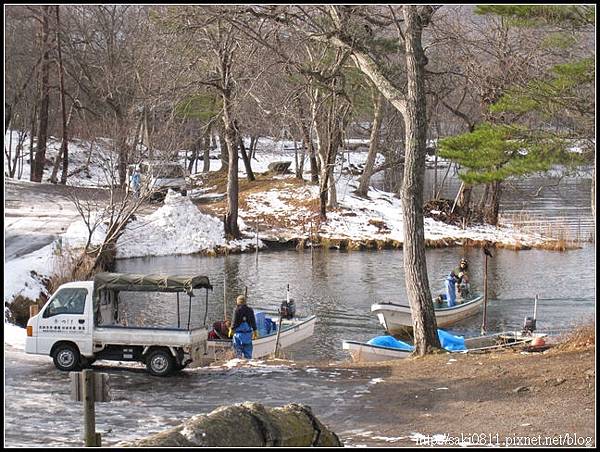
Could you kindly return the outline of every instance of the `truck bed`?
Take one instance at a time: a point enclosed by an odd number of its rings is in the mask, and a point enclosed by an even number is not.
[[[124,345],[136,345],[149,346],[154,345],[180,347],[198,343],[206,340],[208,332],[206,328],[197,328],[189,330],[177,328],[159,327],[135,327],[115,326],[114,325],[95,327],[93,333],[93,343]]]

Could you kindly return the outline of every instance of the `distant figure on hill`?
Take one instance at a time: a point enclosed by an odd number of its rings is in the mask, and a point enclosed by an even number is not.
[[[131,176],[130,181],[130,185],[136,198],[139,198],[140,193],[141,181],[141,177],[140,170],[139,166],[136,166]]]

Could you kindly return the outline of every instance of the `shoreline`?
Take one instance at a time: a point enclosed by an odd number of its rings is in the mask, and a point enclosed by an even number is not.
[[[234,360],[215,365],[213,371],[221,373],[234,369],[232,376],[244,368],[260,367],[264,369],[287,367],[294,370],[305,369],[307,375],[337,376],[337,385],[352,384],[354,396],[361,396],[361,412],[356,414],[356,406],[351,403],[332,411],[325,404],[313,410],[318,419],[338,435],[346,447],[407,446],[512,446],[521,445],[544,446],[595,446],[595,327],[592,323],[591,329],[581,329],[579,333],[561,337],[546,350],[535,352],[513,349],[480,354],[442,353],[390,361],[359,363],[347,361],[266,359],[234,365]],[[5,346],[13,347],[13,357],[22,352],[22,344],[5,342]],[[196,375],[196,368],[183,371],[188,382]],[[144,370],[136,368],[131,376],[144,375]],[[580,438],[581,443],[566,443],[567,439]],[[163,432],[174,425],[170,424],[158,428]],[[139,432],[134,438],[144,438],[144,434]],[[223,402],[220,407],[235,402]],[[299,394],[299,403],[305,403]],[[210,406],[207,412],[217,407]],[[52,365],[45,359],[45,365]]]

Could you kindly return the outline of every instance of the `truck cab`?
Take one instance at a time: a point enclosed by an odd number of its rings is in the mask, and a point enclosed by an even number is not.
[[[179,318],[179,293],[189,294],[189,313],[194,295],[193,289],[205,288],[207,292],[206,302],[208,302],[208,290],[213,288],[205,276],[134,275],[117,273],[100,273],[91,281],[82,281],[63,284],[50,298],[37,315],[30,318],[27,325],[26,353],[52,356],[55,367],[66,372],[90,366],[97,359],[125,361],[138,361],[144,363],[152,375],[165,376],[194,362],[200,362],[206,351],[208,330],[205,325],[198,328],[190,328],[189,317],[186,329],[178,317],[176,327],[152,326],[137,327],[124,325],[119,321],[118,306],[131,298],[131,292],[166,292],[177,293],[178,313]]]
[[[56,366],[65,370],[72,370],[76,368],[79,360],[83,357],[93,355],[92,348],[93,316],[92,305],[93,281],[88,281],[64,283],[51,297],[37,315],[29,319],[27,326],[27,335],[25,347],[25,353],[49,355],[53,357]]]

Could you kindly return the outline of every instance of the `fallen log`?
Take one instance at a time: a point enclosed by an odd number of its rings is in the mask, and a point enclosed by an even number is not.
[[[306,447],[310,446],[329,447],[343,447],[336,434],[327,429],[313,414],[309,407],[293,403],[281,407],[269,408],[258,403],[246,402],[241,404],[220,407],[206,415],[196,415],[176,427],[146,438],[117,444],[123,447],[268,447],[272,446],[291,447]]]

